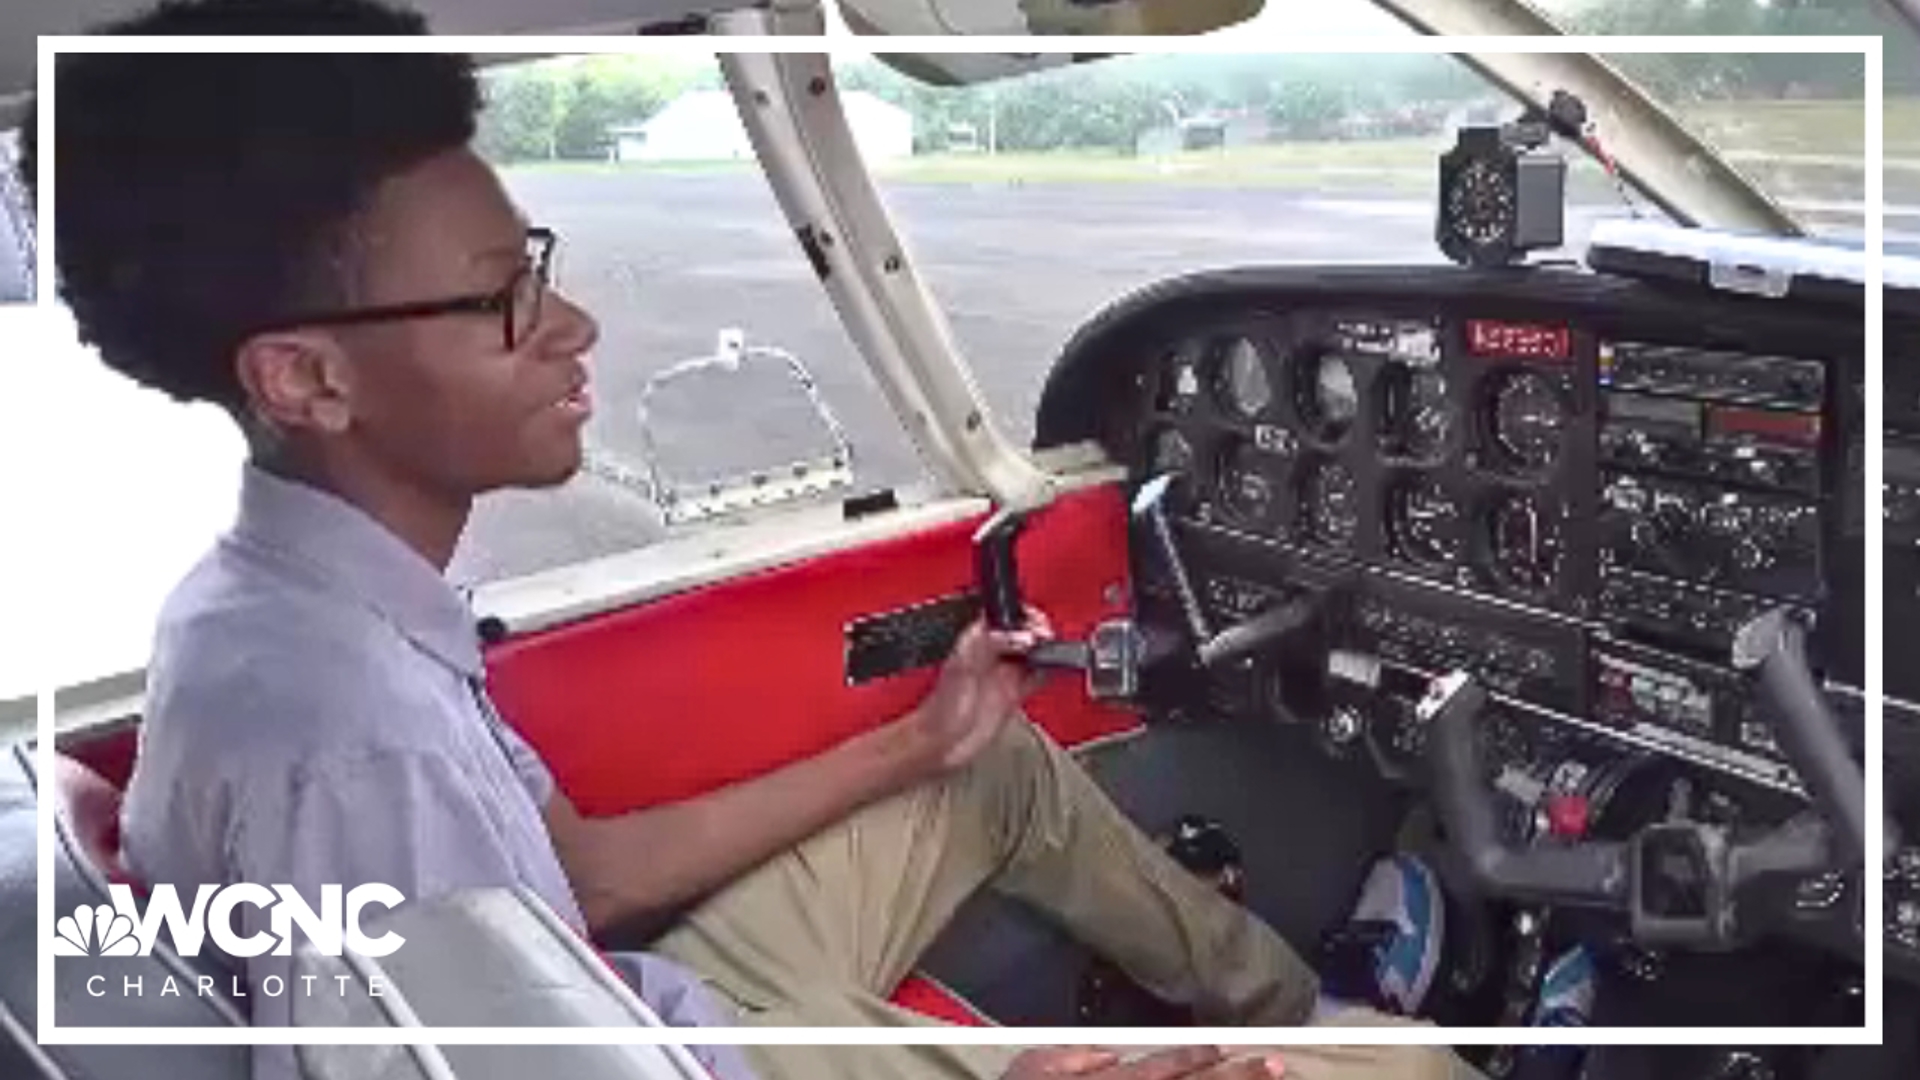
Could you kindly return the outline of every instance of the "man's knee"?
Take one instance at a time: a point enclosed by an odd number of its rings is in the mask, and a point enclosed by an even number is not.
[[[962,804],[971,804],[981,813],[997,847],[1010,851],[1023,846],[1046,800],[1057,798],[1057,752],[1050,747],[1046,734],[1023,715],[1016,715],[964,772],[954,777],[954,791]]]
[[[1041,729],[1023,714],[1015,714],[995,737],[955,778],[964,782],[998,784],[1027,782],[1051,765],[1047,737]]]

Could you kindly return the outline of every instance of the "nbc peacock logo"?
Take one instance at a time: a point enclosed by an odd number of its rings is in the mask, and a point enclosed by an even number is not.
[[[135,934],[136,926],[132,919],[106,904],[91,906],[80,904],[72,914],[57,919],[53,955],[77,957],[98,956],[130,957],[140,955],[142,945]]]
[[[279,956],[291,955],[296,933],[302,934],[319,954],[338,958],[346,951],[374,959],[392,954],[406,939],[393,931],[371,938],[360,927],[364,911],[371,905],[392,909],[405,902],[401,893],[389,885],[370,883],[348,889],[332,884],[320,886],[321,902],[317,910],[290,885],[231,884],[198,886],[190,906],[183,905],[179,892],[170,883],[152,886],[144,910],[127,884],[109,884],[111,904],[81,905],[55,921],[52,949],[56,957],[150,957],[163,928],[170,932],[173,949],[185,957],[197,957],[206,940],[230,957],[251,958],[270,951]],[[259,908],[251,934],[242,934],[238,909],[244,906]]]

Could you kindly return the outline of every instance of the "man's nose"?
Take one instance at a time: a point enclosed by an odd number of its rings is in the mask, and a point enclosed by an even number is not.
[[[548,299],[555,303],[556,316],[552,347],[553,351],[570,357],[590,351],[597,342],[599,335],[598,322],[584,309],[560,293],[551,293]]]

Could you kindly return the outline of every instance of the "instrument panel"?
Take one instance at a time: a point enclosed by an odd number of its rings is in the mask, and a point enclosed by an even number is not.
[[[1519,711],[1788,790],[1795,782],[1727,660],[1734,631],[1758,613],[1786,604],[1813,626],[1814,661],[1829,677],[1858,685],[1864,640],[1858,579],[1864,531],[1846,514],[1864,349],[1859,312],[1745,299],[1685,296],[1606,276],[1549,270],[1487,271],[1439,268],[1248,269],[1158,284],[1104,312],[1071,342],[1041,401],[1040,446],[1094,438],[1137,479],[1172,473],[1171,508],[1186,568],[1222,628],[1298,591],[1351,586],[1355,595],[1332,647],[1417,676],[1469,665]],[[1270,674],[1208,672],[1207,702],[1277,717]],[[1382,690],[1305,709],[1335,737],[1391,709]],[[1143,617],[1172,621],[1162,568],[1136,564]]]
[[[1199,522],[1398,568],[1408,573],[1564,609],[1591,590],[1591,541],[1568,526],[1584,507],[1565,497],[1593,467],[1593,343],[1563,328],[1481,319],[1456,325],[1436,316],[1405,318],[1313,310],[1253,318],[1199,334],[1174,348],[1156,374],[1158,385],[1143,419],[1144,444],[1126,456],[1140,468],[1178,475],[1178,512]]]

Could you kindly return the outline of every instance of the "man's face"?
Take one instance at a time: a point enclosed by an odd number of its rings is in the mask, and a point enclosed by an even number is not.
[[[382,470],[443,495],[468,496],[499,488],[548,486],[566,481],[582,464],[582,429],[590,415],[585,355],[597,339],[597,326],[585,312],[549,288],[539,302],[537,322],[516,313],[521,332],[509,349],[502,314],[459,313],[334,330],[345,351],[351,390],[344,398],[349,420],[339,435],[351,441],[355,458],[370,459]],[[383,184],[358,233],[355,306],[385,306],[495,293],[521,275],[534,273],[527,229],[490,166],[465,149],[438,155]]]

